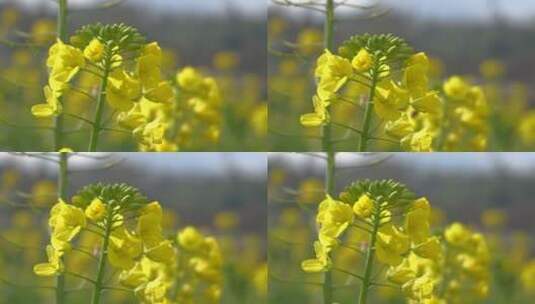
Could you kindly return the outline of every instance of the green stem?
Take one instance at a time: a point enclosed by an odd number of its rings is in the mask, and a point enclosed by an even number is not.
[[[105,273],[108,250],[110,235],[112,231],[113,223],[113,210],[112,206],[108,206],[108,212],[106,221],[105,234],[102,243],[97,271],[97,275],[94,286],[92,297],[91,304],[100,304],[102,292],[104,290],[103,286],[104,284],[104,277]]]
[[[327,162],[325,178],[325,190],[326,194],[333,195],[335,186],[335,154],[332,143],[331,125],[328,123],[322,127],[322,148],[327,154]],[[334,44],[334,0],[326,0],[326,11],[324,27],[324,47],[333,52]],[[333,303],[333,285],[332,272],[328,271],[324,274],[323,293],[323,304],[329,304]]]
[[[92,127],[92,131],[90,137],[90,141],[88,151],[91,152],[95,152],[97,148],[100,132],[102,129],[101,123],[104,110],[105,97],[110,69],[110,64],[111,56],[108,54],[105,60],[104,69],[104,74],[101,80],[100,86],[95,113],[94,122]]]
[[[65,42],[67,38],[67,23],[68,7],[67,0],[59,0],[58,3],[57,29],[57,38]],[[63,133],[64,119],[62,114],[60,114],[55,117],[54,126],[54,151],[58,151],[62,148],[63,144],[63,139],[62,137]],[[62,103],[62,98],[60,98],[59,102]]]
[[[369,131],[370,131],[373,110],[374,106],[374,102],[379,73],[378,70],[377,63],[372,72],[372,78],[370,90],[369,99],[366,105],[364,115],[363,123],[361,129],[362,133],[360,137],[358,148],[358,152],[366,152],[368,148],[367,144],[370,137]]]
[[[376,248],[375,249],[376,244],[378,231],[380,226],[381,218],[380,216],[381,212],[380,207],[375,207],[374,218],[372,232],[370,235],[368,248],[367,248],[364,267],[364,273],[360,290],[359,299],[358,304],[367,304],[368,292],[371,286],[371,281]]]
[[[68,154],[62,151],[59,155],[59,170],[57,183],[58,191],[58,198],[63,199],[61,200],[66,200],[67,196],[68,180]],[[59,274],[56,278],[56,304],[63,304],[65,296],[65,277],[63,274]]]

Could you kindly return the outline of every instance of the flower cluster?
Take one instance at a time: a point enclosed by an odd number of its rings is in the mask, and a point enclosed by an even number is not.
[[[333,104],[349,103],[361,107],[359,100],[366,100],[363,104],[373,110],[377,117],[384,125],[384,132],[398,141],[403,149],[409,151],[431,151],[437,131],[436,123],[442,115],[442,102],[437,91],[429,89],[429,60],[424,53],[413,54],[409,46],[402,39],[389,35],[363,35],[354,37],[343,43],[339,50],[339,55],[333,54],[327,49],[319,58],[316,65],[315,75],[318,80],[316,94],[313,99],[314,112],[302,115],[301,124],[307,127],[314,127],[330,123],[329,107]],[[369,137],[367,123],[366,130],[359,130],[365,137]],[[364,117],[365,123],[368,118]]]
[[[387,271],[380,273],[382,278],[399,287],[408,303],[445,303],[443,299],[480,299],[487,296],[489,285],[490,253],[485,239],[482,234],[475,232],[458,223],[453,224],[445,229],[443,235],[434,233],[431,227],[431,206],[426,198],[415,199],[413,194],[402,185],[391,181],[380,181],[374,182],[366,180],[352,184],[340,195],[340,200],[336,200],[328,196],[319,206],[316,218],[319,227],[318,240],[314,242],[315,258],[303,261],[301,267],[306,272],[326,272],[334,270],[350,274],[362,281],[361,293],[374,285],[379,285],[380,276],[371,277],[375,259],[383,265]],[[353,264],[342,263],[344,256],[341,252],[338,259],[333,258],[338,248],[348,248],[358,251],[366,259],[357,261],[363,262],[364,271],[361,275],[343,268]],[[361,237],[351,231],[364,232],[368,237]]]
[[[178,232],[176,242],[163,239],[161,235],[161,228],[162,214],[161,207],[156,203],[152,203],[143,209],[138,222],[138,233],[145,246],[145,254],[129,267],[124,268],[119,277],[121,284],[134,290],[139,299],[144,303],[195,303],[198,292],[204,289],[202,296],[206,303],[219,303],[221,293],[222,275],[221,270],[222,258],[217,241],[211,237],[205,237],[192,227],[188,227]]]
[[[402,148],[407,151],[423,152],[432,151],[435,138],[437,133],[437,126],[442,114],[442,102],[437,91],[429,90],[429,82],[428,78],[429,64],[429,58],[423,53],[419,53],[410,57],[403,71],[403,76],[402,81],[398,83],[391,81],[389,86],[383,87],[379,86],[377,90],[378,94],[375,103],[375,108],[377,113],[380,118],[386,121],[385,128],[386,134],[399,140]],[[401,108],[401,112],[396,110]]]
[[[178,288],[177,303],[195,303],[199,301],[196,297],[193,291],[205,289],[201,295],[204,303],[218,303],[221,296],[222,284],[222,253],[216,240],[212,237],[203,236],[196,228],[189,226],[178,232],[177,236],[178,246],[182,251],[181,260],[178,270],[178,282],[192,282],[187,284],[182,283]]]
[[[32,106],[33,115],[40,118],[57,116],[63,114],[73,118],[82,120],[92,126],[94,133],[109,130],[131,133],[141,151],[175,151],[183,147],[191,147],[196,138],[204,138],[207,142],[215,143],[219,141],[221,125],[221,93],[215,79],[203,76],[196,68],[187,67],[179,71],[173,80],[165,79],[163,72],[163,52],[157,42],[145,43],[145,39],[134,28],[123,25],[105,25],[97,24],[83,27],[71,38],[70,44],[59,40],[50,48],[47,61],[49,69],[49,83],[44,89],[46,102]],[[88,98],[95,103],[95,119],[84,118],[85,113],[74,113],[66,112],[62,99],[67,93],[80,95]],[[105,106],[110,108],[111,119],[104,120]],[[106,124],[111,121],[116,123],[122,129],[115,129]],[[80,73],[79,84],[75,84],[73,80]]]
[[[460,223],[453,223],[445,229],[444,233],[445,245],[445,259],[443,267],[443,280],[446,285],[443,291],[445,297],[452,300],[453,302],[465,300],[472,296],[475,300],[484,298],[488,296],[491,281],[490,274],[490,253],[485,236],[472,230]]]
[[[217,241],[211,237],[205,237],[193,227],[188,227],[178,233],[176,240],[169,239],[164,236],[162,223],[164,219],[162,208],[158,202],[148,202],[136,189],[123,184],[113,185],[96,184],[83,188],[72,200],[72,205],[60,200],[50,211],[49,225],[51,229],[51,244],[47,246],[48,262],[35,265],[34,272],[40,276],[55,276],[72,273],[64,263],[67,252],[90,249],[84,252],[99,252],[101,262],[97,271],[97,278],[92,282],[97,290],[103,288],[101,274],[108,263],[119,273],[118,282],[125,287],[131,289],[142,303],[195,303],[198,291],[204,289],[203,298],[208,303],[219,303],[222,286],[222,257]],[[78,246],[74,245],[74,239],[83,231],[98,236],[102,244],[89,243],[84,239],[80,239]]]
[[[442,124],[441,144],[444,150],[451,151],[483,151],[487,148],[489,133],[488,120],[490,113],[489,106],[483,89],[479,86],[473,86],[466,80],[458,76],[454,76],[444,81],[443,90],[446,97],[444,118]]]
[[[221,94],[220,89],[214,78],[210,77],[206,77],[199,71],[192,67],[185,67],[176,74],[176,84],[178,92],[176,108],[174,109],[175,121],[175,128],[176,140],[180,146],[189,146],[193,145],[192,138],[203,138],[210,142],[215,143],[219,141],[221,129]]]
[[[65,253],[71,251],[71,246],[70,241],[79,234],[82,229],[86,227],[87,221],[83,210],[77,207],[68,204],[61,200],[51,209],[48,225],[49,224],[51,231],[51,244],[47,246],[46,250],[48,258],[48,262],[35,265],[34,271],[37,275],[44,276],[54,276],[64,271],[64,265],[61,258]]]
[[[49,83],[43,88],[44,92],[46,103],[34,105],[31,110],[33,115],[37,117],[48,117],[60,114],[62,111],[62,104],[59,99],[69,87],[69,83],[73,78],[85,65],[85,60],[83,52],[79,49],[58,40],[55,44],[50,47],[48,58],[46,64],[49,69]]]

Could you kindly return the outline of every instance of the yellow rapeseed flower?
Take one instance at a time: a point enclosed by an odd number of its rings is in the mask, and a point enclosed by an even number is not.
[[[46,103],[38,104],[32,106],[31,111],[33,115],[37,117],[42,118],[48,117],[60,114],[62,111],[62,105],[58,98],[62,95],[57,91],[53,91],[50,86],[46,85],[43,89],[46,101]]]
[[[373,200],[368,197],[368,196],[364,194],[354,203],[353,208],[354,213],[358,216],[362,218],[366,218],[370,216],[372,214],[374,205]]]
[[[364,72],[369,70],[373,65],[373,56],[365,49],[363,48],[359,50],[359,51],[352,60],[351,63],[353,68],[358,72]]]
[[[105,204],[98,198],[94,198],[91,203],[86,207],[85,212],[86,217],[94,221],[98,221],[102,219],[103,219],[106,214],[107,208]]]
[[[54,248],[53,246],[49,245],[46,248],[48,259],[48,263],[43,263],[35,265],[33,269],[34,273],[39,276],[53,276],[58,274],[62,272],[64,268],[64,266],[61,260],[62,253]]]
[[[105,49],[104,45],[96,38],[93,38],[91,41],[84,50],[83,53],[85,57],[89,60],[93,62],[98,62],[103,58]]]

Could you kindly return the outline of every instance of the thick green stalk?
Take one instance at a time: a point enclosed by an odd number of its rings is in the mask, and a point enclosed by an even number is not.
[[[370,290],[372,277],[374,260],[375,256],[377,236],[380,225],[381,220],[380,216],[381,212],[379,207],[376,207],[374,214],[374,218],[372,232],[370,235],[369,242],[366,254],[364,268],[364,273],[360,290],[359,299],[358,304],[367,304],[368,292]]]
[[[333,196],[335,187],[335,154],[332,143],[331,125],[327,123],[322,128],[322,145],[323,151],[327,153],[327,161],[325,179],[325,193]],[[333,52],[334,44],[334,0],[326,0],[326,16],[324,26],[324,47]],[[323,304],[330,304],[333,302],[332,271],[328,271],[324,274],[323,295]]]
[[[106,265],[110,235],[112,231],[113,223],[113,208],[110,206],[107,207],[108,211],[104,236],[102,243],[97,271],[97,278],[96,276],[92,297],[91,304],[100,304],[103,287]]]
[[[57,183],[58,191],[58,198],[63,199],[61,200],[66,200],[67,196],[68,180],[68,154],[62,151],[59,155],[59,170]],[[65,296],[65,277],[63,274],[59,274],[56,278],[56,304],[63,304]]]
[[[358,152],[367,152],[368,146],[368,141],[370,137],[370,130],[375,97],[377,84],[379,75],[378,76],[379,67],[376,66],[372,71],[372,78],[370,90],[369,99],[367,103],[365,108],[364,117],[361,130],[362,131],[358,147]]]
[[[108,81],[108,76],[110,72],[111,67],[110,66],[111,56],[107,53],[104,65],[104,74],[101,80],[97,102],[95,113],[95,116],[93,121],[92,130],[90,137],[90,141],[88,149],[89,152],[96,152],[100,133],[102,129],[101,123],[104,110],[105,97]]]
[[[58,3],[57,28],[57,38],[63,41],[67,41],[67,16],[68,12],[67,5],[68,5],[67,0],[59,0]],[[63,138],[62,140],[64,120],[62,113],[55,117],[54,126],[54,151],[59,151],[63,146]],[[62,102],[61,97],[59,102]]]

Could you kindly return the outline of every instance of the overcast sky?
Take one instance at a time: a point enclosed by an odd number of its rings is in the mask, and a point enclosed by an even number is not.
[[[489,9],[489,3],[495,3],[495,7],[499,9],[503,17],[519,22],[531,21],[535,15],[535,0],[346,0],[352,3],[368,4],[371,3],[378,3],[385,7],[411,14],[419,18],[448,21],[467,20],[481,22],[489,21],[492,16],[492,10]],[[307,12],[300,8],[284,8],[296,16]],[[354,9],[345,9],[344,12],[354,11]],[[292,0],[295,1],[307,1],[305,0]]]
[[[233,7],[246,14],[258,16],[266,16],[267,0],[127,0],[125,3],[139,6],[148,7],[161,12],[176,11],[182,11],[204,13],[224,13],[228,7]],[[28,8],[43,6],[47,6],[53,9],[56,4],[50,0],[0,0],[0,2],[6,1],[22,5]],[[113,0],[69,0],[69,3],[74,6],[88,6],[100,3],[108,2]]]
[[[378,1],[386,5],[422,18],[440,20],[471,20],[482,21],[489,20],[491,12],[488,8],[488,3],[495,2],[504,16],[516,21],[530,21],[535,15],[535,0],[348,0],[357,3],[362,3]],[[265,16],[267,4],[272,0],[126,0],[130,4],[147,7],[151,7],[159,11],[168,11],[172,10],[199,13],[224,13],[227,7],[234,7],[247,14],[258,16]],[[52,0],[0,0],[0,2],[8,2],[21,4],[27,7],[32,7],[48,5],[52,8],[55,5]],[[68,0],[73,6],[84,6],[115,0]],[[296,14],[303,10],[295,9]]]
[[[337,162],[338,166],[345,167],[374,163],[382,159],[393,162],[402,162],[416,169],[445,172],[450,171],[491,171],[495,170],[497,162],[501,165],[519,174],[533,174],[535,167],[535,153],[391,153],[369,154],[364,156],[356,153],[337,153]],[[270,158],[281,158],[287,161],[293,168],[303,168],[306,166],[313,166],[319,168],[323,168],[325,163],[324,160],[308,155],[297,153],[270,153]]]
[[[186,174],[217,175],[224,175],[230,173],[230,170],[265,178],[267,165],[266,153],[193,153],[181,152],[179,153],[116,153],[110,158],[98,160],[83,156],[73,156],[71,160],[71,167],[77,170],[88,168],[102,167],[107,163],[114,163],[137,166],[152,172],[180,172]],[[58,169],[55,164],[36,158],[23,155],[15,155],[8,153],[0,152],[0,163],[14,164],[21,169],[29,173],[33,170],[41,168],[47,168],[54,171]],[[110,153],[94,153],[91,155],[101,157],[110,156]]]

